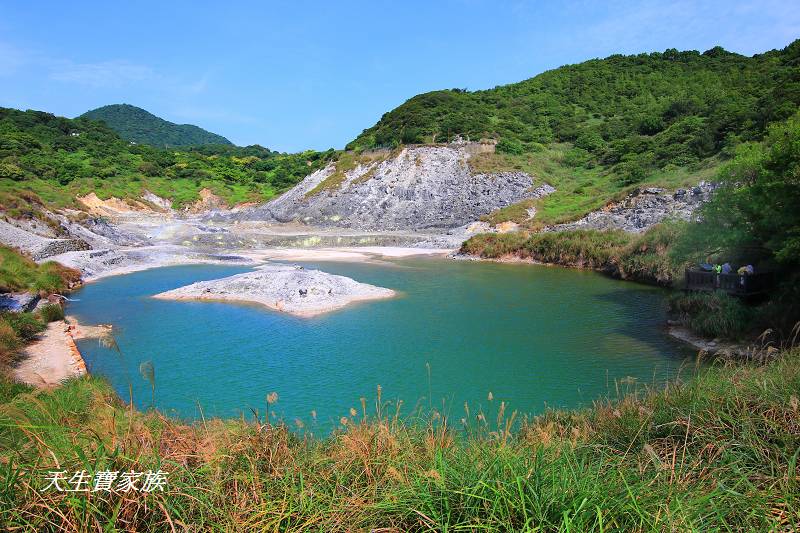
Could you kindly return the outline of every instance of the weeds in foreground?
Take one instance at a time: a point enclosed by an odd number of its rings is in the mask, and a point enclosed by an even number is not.
[[[794,350],[765,365],[713,366],[686,383],[675,383],[660,391],[634,390],[617,401],[598,401],[590,410],[549,412],[515,425],[515,415],[489,397],[498,413],[466,412],[456,423],[432,408],[428,420],[410,425],[378,395],[373,410],[363,398],[360,411],[353,409],[330,438],[318,439],[256,414],[253,420],[203,420],[191,426],[153,412],[140,413],[123,404],[105,381],[92,377],[74,380],[51,392],[35,391],[5,382],[0,389],[7,402],[0,406],[0,522],[8,529],[51,530],[165,530],[187,528],[201,530],[376,530],[393,531],[494,530],[653,531],[678,530],[791,530],[800,526],[797,462],[800,446],[800,352]],[[145,494],[41,492],[43,474],[50,470],[161,470],[170,472],[167,491]]]

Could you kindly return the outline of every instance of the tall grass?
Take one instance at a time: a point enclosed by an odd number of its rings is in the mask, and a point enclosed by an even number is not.
[[[668,301],[671,312],[677,316],[678,320],[693,331],[701,335],[709,337],[722,337],[732,339],[739,339],[754,331],[760,325],[755,322],[756,313],[755,309],[744,304],[740,300],[725,293],[717,291],[708,293],[679,293],[671,295]]]
[[[255,410],[253,420],[205,420],[190,426],[154,412],[140,413],[120,402],[106,382],[94,377],[78,378],[51,392],[33,391],[4,383],[0,395],[11,400],[0,407],[0,521],[8,529],[47,530],[159,530],[402,531],[675,531],[698,530],[748,531],[791,530],[800,526],[800,509],[797,462],[800,445],[800,352],[794,351],[764,366],[713,367],[687,382],[674,384],[661,391],[635,389],[618,401],[598,401],[593,408],[579,411],[552,411],[522,422],[519,431],[510,431],[514,418],[502,404],[495,415],[468,412],[450,418],[433,410],[427,423],[409,425],[379,397],[370,413],[365,405],[344,415],[340,430],[324,440],[273,423]],[[40,492],[47,470],[157,470],[170,471],[167,491],[145,494]]]
[[[38,313],[41,320],[46,323],[52,322],[60,320],[64,320],[65,316],[64,314],[64,310],[61,305],[52,303],[44,306],[40,309]]]
[[[21,291],[27,290],[38,292],[59,292],[67,289],[72,285],[76,284],[80,279],[80,272],[76,270],[51,261],[38,265],[34,261],[12,248],[0,244],[0,292]]]
[[[17,313],[5,312],[0,314],[0,376],[7,372],[8,368],[16,359],[24,345],[35,338],[35,336],[46,328],[45,323],[36,316],[31,313]]]
[[[683,265],[670,254],[671,247],[682,231],[682,223],[672,223],[658,224],[639,236],[618,230],[601,231],[597,230],[577,230],[528,234],[523,232],[500,234],[479,234],[462,244],[461,252],[486,258],[499,258],[510,256],[542,262],[604,271],[616,277],[663,285],[671,285],[680,275]]]

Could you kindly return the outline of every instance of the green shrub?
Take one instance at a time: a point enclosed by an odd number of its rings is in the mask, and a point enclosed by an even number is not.
[[[462,244],[461,253],[472,255],[476,255],[485,258],[499,258],[506,255],[513,254],[517,254],[520,250],[527,237],[524,233],[506,233],[504,234],[480,234],[474,236]]]
[[[572,231],[539,233],[531,236],[523,245],[526,255],[547,263],[553,263],[597,269],[603,269],[609,267],[615,260],[621,247],[630,242],[631,236],[621,231],[593,231],[576,230]]]
[[[525,148],[523,144],[519,141],[515,139],[503,138],[497,143],[496,148],[497,152],[506,153],[514,155],[519,155],[525,152]]]
[[[524,233],[500,234],[481,234],[472,237],[462,245],[461,252],[486,258],[496,258],[507,255],[533,259],[540,262],[600,270],[621,278],[668,286],[672,285],[679,276],[683,263],[671,253],[674,245],[683,233],[686,224],[671,222],[654,226],[640,236],[619,230],[576,230],[557,232],[545,232],[528,235]]]
[[[753,328],[754,309],[744,304],[739,300],[723,292],[716,291],[708,293],[678,293],[671,296],[668,303],[671,312],[675,314],[679,321],[697,334],[708,337],[721,337],[731,339],[738,339],[751,332]]]
[[[56,304],[49,304],[44,306],[39,310],[39,314],[42,320],[47,323],[64,319],[64,313],[63,309],[60,305]]]
[[[656,225],[636,238],[619,253],[619,262],[620,276],[626,279],[633,279],[670,287],[680,276],[686,261],[673,253],[673,248],[685,232],[686,222],[669,222]]]
[[[44,323],[36,318],[32,313],[3,313],[2,318],[6,323],[10,325],[18,338],[24,341],[30,341],[39,333],[45,329]]]

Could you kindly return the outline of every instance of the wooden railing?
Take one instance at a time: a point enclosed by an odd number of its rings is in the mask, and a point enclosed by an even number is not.
[[[721,290],[735,296],[747,296],[759,294],[766,292],[772,288],[775,279],[771,272],[752,274],[725,274],[687,269],[685,273],[686,290],[693,291],[708,291]]]

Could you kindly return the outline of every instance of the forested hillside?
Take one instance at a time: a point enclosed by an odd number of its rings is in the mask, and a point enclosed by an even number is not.
[[[552,144],[564,145],[563,159],[566,167],[612,169],[615,178],[625,184],[638,183],[657,170],[691,166],[710,157],[731,150],[738,142],[761,139],[768,123],[787,119],[797,108],[800,98],[800,40],[782,50],[746,57],[716,47],[705,52],[669,50],[664,52],[629,56],[616,55],[554,69],[522,82],[475,92],[456,89],[419,94],[383,116],[379,122],[350,143],[349,148],[369,148],[403,143],[444,142],[458,135],[473,139],[490,138],[498,140],[497,151],[515,155],[539,152]]]
[[[103,121],[123,139],[129,141],[147,144],[158,147],[183,147],[220,144],[231,145],[230,141],[224,137],[207,131],[197,126],[188,124],[175,124],[156,116],[141,108],[127,104],[116,104],[101,107],[84,113],[81,118]]]
[[[121,138],[105,124],[84,118],[69,119],[38,111],[22,111],[0,108],[0,193],[14,195],[24,191],[33,191],[47,203],[57,207],[74,204],[76,196],[94,192],[103,197],[138,198],[145,189],[173,200],[177,207],[196,200],[201,189],[207,188],[230,203],[265,200],[289,188],[333,157],[333,152],[306,152],[295,154],[281,154],[259,146],[239,147],[218,145],[176,150],[159,149],[145,144],[133,144]]]

